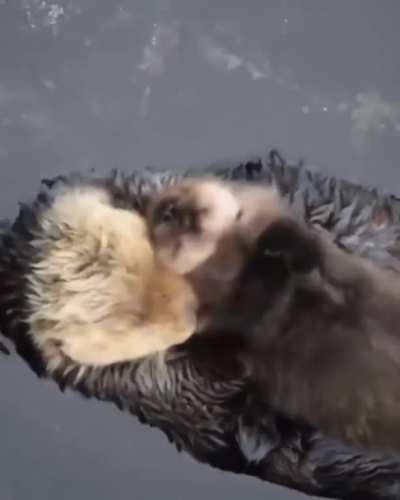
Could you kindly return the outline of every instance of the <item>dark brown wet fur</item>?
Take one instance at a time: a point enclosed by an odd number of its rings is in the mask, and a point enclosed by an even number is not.
[[[279,412],[299,418],[331,435],[358,446],[400,452],[400,285],[397,277],[343,251],[323,235],[302,226],[293,220],[282,219],[269,226],[260,239],[253,262],[270,286],[262,316],[247,332],[250,350],[249,365],[257,392],[265,402]],[[249,300],[255,300],[251,293],[256,278],[251,269],[243,275],[239,302],[246,307],[247,291],[250,290]],[[269,279],[279,271],[281,275],[274,281]]]
[[[236,334],[245,338],[238,356],[243,359],[259,397],[278,412],[299,419],[349,443],[358,446],[400,452],[400,332],[400,283],[395,275],[372,266],[369,262],[345,252],[324,235],[302,224],[273,204],[268,207],[253,204],[251,210],[254,216],[243,230],[222,235],[213,254],[187,275],[196,290],[202,305],[200,323],[208,332],[223,332],[224,336]],[[200,241],[207,228],[200,223],[204,213],[197,210],[201,200],[193,196],[193,190],[180,190],[179,186],[174,189],[175,197],[167,211],[161,205],[159,217],[166,213],[174,222],[174,231],[191,231]],[[246,215],[246,203],[251,197],[246,200],[238,219]],[[264,228],[260,237],[254,238],[264,221]],[[190,226],[180,221],[194,220]],[[234,193],[240,197],[240,186]],[[229,278],[224,277],[228,270],[231,274]],[[270,207],[275,210],[271,218]]]

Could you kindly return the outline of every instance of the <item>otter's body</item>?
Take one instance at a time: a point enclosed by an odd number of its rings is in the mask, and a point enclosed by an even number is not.
[[[379,269],[363,259],[347,254],[323,235],[297,225],[282,219],[269,228],[260,240],[260,249],[273,250],[279,262],[271,262],[263,268],[268,281],[268,266],[282,266],[281,281],[269,291],[266,284],[266,295],[272,297],[260,320],[248,331],[250,351],[248,363],[252,370],[252,376],[258,396],[277,411],[293,416],[353,445],[391,452],[400,452],[400,280],[391,272]]]
[[[184,450],[197,460],[218,468],[251,476],[299,490],[309,495],[350,500],[398,500],[400,484],[400,463],[398,457],[362,451],[345,446],[340,440],[335,440],[294,420],[282,419],[280,439],[271,447],[270,420],[277,416],[270,408],[258,405],[249,418],[244,418],[246,395],[252,394],[249,385],[240,375],[228,373],[221,362],[231,357],[231,349],[224,347],[222,357],[209,356],[215,349],[208,344],[215,337],[192,336],[184,346],[185,355],[173,360],[169,356],[152,356],[117,365],[84,369],[66,358],[58,370],[48,375],[59,384],[85,396],[113,402],[136,417],[166,434],[178,448]],[[399,269],[400,202],[393,197],[334,178],[286,163],[272,151],[270,156],[244,162],[230,168],[213,168],[212,175],[244,180],[256,180],[260,187],[272,182],[280,187],[289,203],[296,201],[296,207],[307,220],[321,224],[345,246],[355,252],[364,255],[379,265]],[[30,313],[26,306],[27,286],[33,264],[40,259],[32,242],[39,234],[51,244],[51,234],[38,223],[40,214],[51,206],[60,189],[83,184],[105,185],[118,204],[129,210],[142,207],[149,192],[180,180],[182,172],[145,173],[137,171],[127,176],[113,173],[95,180],[68,175],[44,181],[32,202],[23,205],[15,222],[11,225],[0,226],[0,303],[1,331],[14,343],[18,353],[32,369],[44,375],[38,349],[32,349],[25,322]],[[386,219],[375,224],[381,206],[387,207]],[[135,435],[126,435],[135,447]],[[202,341],[204,348],[198,348],[198,341]],[[200,175],[198,169],[189,175]]]
[[[223,196],[204,197],[207,184],[203,181],[188,181],[180,191],[178,186],[163,194],[150,214],[162,213],[168,199],[170,217],[150,218],[156,252],[169,257],[171,269],[180,270],[176,260],[191,262],[191,242],[196,242],[196,248],[214,248],[184,274],[196,290],[204,317],[201,323],[208,329],[222,329],[244,335],[247,341],[247,352],[243,354],[259,398],[276,411],[302,420],[352,444],[390,451],[400,451],[400,282],[396,276],[342,250],[324,236],[298,222],[268,187],[252,196],[250,186],[231,188],[231,184],[215,183],[222,192],[224,187],[237,203],[235,214],[217,234],[212,223],[213,214],[224,212]],[[217,309],[212,309],[215,296],[222,300]],[[196,224],[184,225],[189,213]],[[172,248],[177,248],[176,256],[167,251]],[[226,269],[230,270],[229,280],[225,280]],[[213,229],[208,232],[208,223]]]

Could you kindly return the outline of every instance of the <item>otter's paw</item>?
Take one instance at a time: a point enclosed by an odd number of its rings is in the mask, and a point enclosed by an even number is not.
[[[280,446],[282,441],[282,435],[278,426],[278,418],[267,405],[263,405],[256,401],[254,397],[249,397],[245,404],[245,410],[240,416],[238,423],[236,438],[241,451],[244,456],[249,463],[256,464],[268,459],[269,454]]]
[[[291,270],[298,272],[310,272],[320,265],[320,251],[317,239],[314,233],[293,219],[288,218],[282,218],[272,223],[261,235],[257,243],[257,253],[266,257],[275,257],[284,259]]]

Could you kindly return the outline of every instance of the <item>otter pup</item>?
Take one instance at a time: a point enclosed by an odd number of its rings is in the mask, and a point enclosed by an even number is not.
[[[393,273],[376,267],[364,259],[351,255],[338,247],[326,235],[299,222],[273,189],[204,179],[186,181],[162,192],[149,208],[148,219],[150,234],[156,253],[167,266],[183,275],[193,287],[198,297],[200,324],[205,329],[240,333],[245,339],[246,351],[238,355],[244,359],[258,396],[276,411],[301,420],[353,445],[391,451],[400,452],[400,279]]]
[[[217,318],[221,318],[226,328],[228,320],[237,325],[239,321],[244,319],[243,311],[239,314],[232,314],[232,294],[237,290],[243,269],[249,265],[258,239],[267,225],[276,219],[289,213],[285,204],[275,189],[205,178],[197,180],[191,179],[165,189],[152,199],[147,211],[147,218],[149,233],[156,255],[168,268],[185,277],[190,283],[199,299],[198,328],[205,329],[210,321],[215,329]],[[251,300],[246,300],[246,312],[255,311],[256,307],[250,307]],[[265,299],[258,294],[254,299],[257,301]],[[228,306],[230,315],[226,316]]]

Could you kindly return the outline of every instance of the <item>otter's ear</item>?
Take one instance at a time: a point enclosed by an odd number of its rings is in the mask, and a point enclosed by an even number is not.
[[[292,271],[305,273],[310,272],[319,266],[321,261],[320,252],[320,248],[316,236],[311,229],[303,226],[295,220],[289,217],[283,217],[271,223],[261,235],[257,243],[257,253],[259,256],[272,257],[270,256],[282,257]]]

